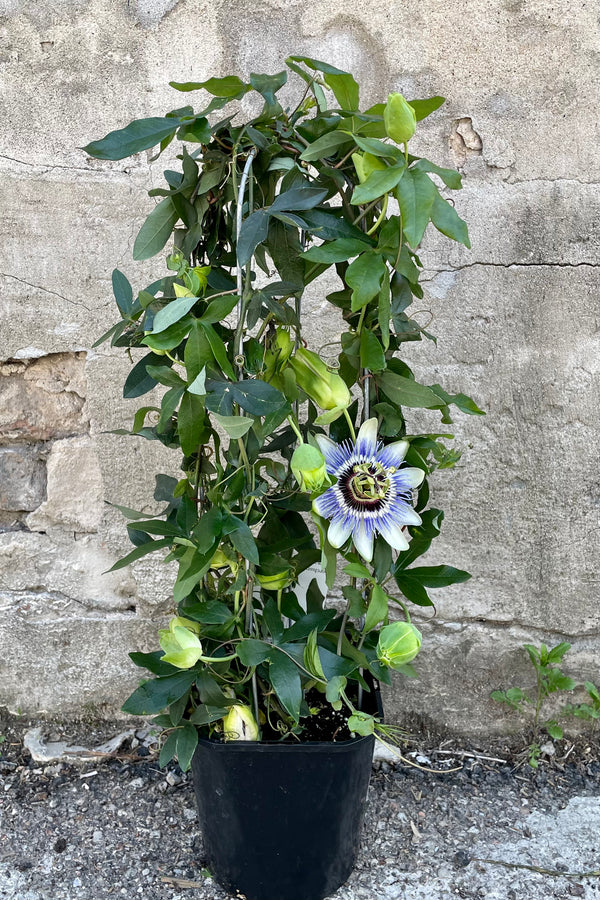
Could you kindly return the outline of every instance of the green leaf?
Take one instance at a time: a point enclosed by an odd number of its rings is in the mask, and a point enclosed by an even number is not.
[[[571,648],[571,644],[567,642],[561,642],[551,649],[548,654],[547,662],[551,664],[556,664],[561,662],[564,656]]]
[[[186,617],[203,624],[212,625],[220,625],[228,623],[232,618],[232,613],[227,605],[217,600],[210,600],[197,603],[191,606],[185,606],[184,612]]]
[[[328,63],[324,62],[305,56],[294,55],[286,59],[286,64],[289,65],[290,61],[295,62],[302,62],[310,68],[327,74],[349,74],[344,71]]]
[[[485,415],[484,411],[480,409],[472,399],[466,395],[462,393],[451,395],[444,391],[439,384],[430,385],[430,390],[437,394],[446,406],[450,404],[456,405],[463,413],[474,415]]]
[[[196,683],[201,702],[216,707],[223,707],[228,705],[227,701],[228,699],[215,679],[205,668],[197,674]]]
[[[198,551],[203,554],[208,552],[209,550],[221,535],[222,531],[222,512],[218,506],[214,506],[203,513],[193,531],[193,535]]]
[[[439,588],[448,586],[453,584],[466,582],[472,577],[468,572],[446,565],[441,565],[430,567],[414,567],[404,570],[404,574],[419,581],[423,586],[431,588]]]
[[[557,669],[550,669],[547,673],[547,675],[551,691],[573,691],[577,686],[577,682],[570,677],[565,675]]]
[[[281,392],[266,382],[258,380],[243,380],[230,385],[234,400],[247,412],[255,416],[263,416],[277,411],[286,405],[287,401]]]
[[[449,202],[442,198],[436,188],[436,196],[432,206],[431,215],[431,220],[435,227],[443,234],[451,239],[461,243],[469,249],[471,248],[467,226],[463,219],[459,217],[454,208]]]
[[[153,334],[157,334],[165,330],[185,316],[193,307],[198,301],[198,297],[179,297],[171,301],[157,312],[153,321]]]
[[[399,163],[382,170],[374,170],[363,183],[357,186],[352,194],[351,201],[352,205],[361,205],[369,203],[374,200],[393,190],[398,184],[406,171],[404,163]]]
[[[200,323],[205,333],[213,355],[222,371],[228,378],[235,379],[235,373],[227,355],[227,351],[224,343],[215,330],[212,325],[208,324],[201,319]]]
[[[266,247],[282,279],[292,284],[294,292],[304,287],[305,264],[301,256],[302,251],[297,228],[293,227],[275,219],[271,219]]]
[[[419,606],[434,606],[422,584],[416,579],[410,577],[403,572],[395,575],[396,583],[403,594],[409,601]]]
[[[334,94],[337,101],[342,109],[351,111],[358,110],[359,104],[359,85],[351,74],[347,73],[326,73],[324,79],[325,83],[330,87]]]
[[[179,765],[183,772],[188,771],[191,765],[191,760],[198,743],[198,731],[194,725],[187,723],[182,727],[176,729],[177,743],[176,752]]]
[[[367,736],[374,733],[375,725],[375,720],[371,715],[361,712],[355,712],[348,718],[348,726],[351,732],[363,736]]]
[[[277,102],[274,94],[287,82],[287,71],[283,71],[272,75],[252,73],[250,75],[250,83],[253,89],[262,95],[266,102],[267,106],[274,106]]]
[[[409,105],[412,106],[415,111],[417,121],[421,121],[442,106],[445,101],[445,98],[440,96],[435,96],[430,98],[419,100],[419,99],[408,101]]]
[[[119,270],[115,268],[112,274],[112,284],[114,297],[120,312],[123,317],[129,316],[133,308],[133,294],[131,285],[125,275]]]
[[[253,419],[242,416],[223,416],[213,412],[213,417],[232,439],[236,440],[244,436],[250,429],[254,423]]]
[[[308,226],[308,230],[317,237],[327,241],[339,238],[354,238],[370,244],[372,239],[349,222],[340,214],[336,214],[336,210],[326,211],[319,208],[306,210],[303,217]]]
[[[417,170],[430,173],[435,174],[451,189],[457,190],[462,188],[462,178],[460,173],[453,169],[442,168],[432,163],[427,159],[421,158],[412,166],[412,171]]]
[[[295,663],[285,653],[273,648],[270,659],[269,672],[269,679],[282,705],[294,720],[298,721],[300,714],[300,707],[303,696],[299,671]]]
[[[134,417],[132,429],[132,433],[136,434],[140,432],[144,426],[145,420],[148,413],[152,411],[160,411],[158,407],[152,406],[144,406],[137,410]]]
[[[361,366],[375,373],[383,371],[386,367],[386,361],[383,349],[378,339],[374,333],[367,328],[363,326],[360,339],[360,360]]]
[[[176,732],[171,732],[161,747],[158,761],[159,767],[164,767],[175,757],[177,746],[177,736]]]
[[[185,383],[177,373],[169,365],[153,365],[147,364],[146,369],[149,375],[157,382],[169,387],[185,387]],[[164,361],[164,356],[160,358]]]
[[[90,143],[82,148],[89,155],[96,158],[110,160],[119,160],[155,146],[163,140],[172,136],[180,125],[179,118],[163,118],[153,117],[134,121],[122,129],[111,132],[104,138]]]
[[[358,147],[374,156],[382,158],[392,159],[398,162],[403,159],[403,154],[401,149],[396,146],[374,138],[363,137],[359,135],[355,134],[353,138]]]
[[[238,76],[226,76],[221,78],[211,78],[203,82],[188,82],[184,83],[168,82],[171,87],[181,92],[188,92],[203,89],[217,97],[232,99],[237,99],[249,90],[250,86],[242,81]]]
[[[333,155],[333,151],[337,150],[341,145],[352,143],[352,136],[347,133],[335,129],[322,135],[310,144],[300,155],[300,159],[306,161],[311,161]]]
[[[352,311],[358,311],[379,293],[386,268],[386,263],[381,255],[372,251],[367,251],[358,256],[349,266],[346,272],[345,281],[352,290],[351,307]]]
[[[134,715],[152,715],[159,712],[182,697],[189,690],[195,679],[197,673],[187,670],[175,674],[150,680],[144,683],[132,693],[123,706],[121,711]]]
[[[127,555],[116,562],[107,572],[111,572],[125,567],[135,561],[150,553],[170,545],[172,542],[172,538],[164,538],[166,539],[155,541],[150,541],[137,547]]]
[[[133,652],[128,655],[136,666],[148,669],[153,674],[161,676],[166,676],[177,673],[174,667],[169,664],[162,661],[161,658],[163,654],[162,650],[149,653]]]
[[[275,644],[279,643],[284,631],[282,616],[274,600],[270,596],[263,607],[263,621],[267,628]]]
[[[273,648],[271,645],[259,640],[252,638],[246,638],[236,645],[236,653],[243,665],[253,667],[257,666],[268,659]]]
[[[216,541],[206,554],[201,554],[196,552],[195,548],[189,548],[180,561],[179,569],[177,577],[173,587],[173,598],[176,604],[186,599],[191,592],[206,573],[210,567],[211,560],[217,545]]]
[[[335,610],[328,609],[308,613],[303,616],[286,630],[284,634],[284,641],[291,642],[301,640],[308,636],[314,630],[320,632],[326,629],[337,613]]]
[[[206,144],[210,142],[212,135],[211,129],[208,120],[203,117],[199,117],[193,122],[189,122],[182,125],[178,133],[178,139],[182,141]]]
[[[191,316],[184,316],[182,319],[157,334],[150,333],[142,340],[142,344],[156,351],[171,350],[179,346],[190,331],[194,320]]]
[[[303,253],[303,258],[312,262],[325,263],[335,263],[345,261],[351,258],[355,257],[364,252],[366,248],[364,240],[353,238],[340,238],[327,243],[311,247]]]
[[[149,353],[136,363],[129,373],[124,384],[123,395],[124,399],[134,399],[146,393],[155,387],[157,383],[156,379],[147,373],[146,365],[155,366],[161,365],[164,361],[164,357],[153,353]]]
[[[213,354],[207,337],[202,328],[199,321],[197,319],[192,325],[185,347],[184,358],[185,365],[188,377],[193,383],[205,367],[211,363],[213,359]]]
[[[240,520],[236,520],[237,524],[234,530],[229,533],[229,537],[234,547],[246,560],[257,565],[259,562],[259,556],[255,541],[251,531],[248,525]]]
[[[388,615],[388,596],[379,584],[374,584],[372,590],[368,606],[365,621],[364,630],[365,634],[374,628],[381,622],[386,620]]]
[[[443,404],[439,396],[431,389],[411,379],[391,371],[385,371],[376,378],[377,383],[395,405],[413,408],[423,408],[434,409],[438,408]]]
[[[351,618],[359,618],[365,614],[367,606],[362,591],[350,585],[344,585],[342,588],[343,595],[348,602],[348,616]]]
[[[199,447],[206,432],[205,421],[204,403],[198,395],[186,391],[183,395],[179,409],[177,421],[177,429],[182,451],[185,456],[190,456],[198,452]]]
[[[190,717],[190,722],[198,726],[206,725],[224,718],[227,714],[229,710],[225,707],[218,707],[205,704],[196,708]]]
[[[340,699],[341,692],[345,690],[347,683],[347,679],[343,676],[335,676],[330,680],[328,682],[326,688],[326,699],[332,704],[337,703]]]
[[[167,197],[158,204],[150,214],[143,224],[134,242],[133,255],[134,260],[139,261],[149,259],[162,250],[168,240],[179,217],[178,213],[174,206],[171,198]]]
[[[551,721],[545,723],[544,727],[547,732],[551,738],[555,740],[559,740],[563,738],[563,729],[555,722],[549,722]]]
[[[245,266],[249,261],[253,255],[258,245],[263,243],[267,238],[268,234],[270,214],[268,210],[260,209],[254,212],[243,221],[239,236],[237,243],[237,257],[238,265]]]
[[[201,318],[203,322],[210,324],[219,323],[229,315],[238,303],[238,296],[226,296],[210,301],[205,312],[203,313]]]
[[[430,218],[431,211],[437,194],[435,186],[426,173],[409,169],[397,185],[395,193],[400,209],[404,236],[409,245],[414,249],[419,246]]]
[[[390,331],[391,303],[391,292],[390,277],[388,268],[386,266],[378,300],[378,320],[381,333],[382,342],[384,350],[389,349]]]
[[[192,394],[204,397],[206,394],[206,370],[203,368],[187,387],[187,391]]]
[[[270,208],[271,213],[286,211],[300,211],[314,209],[327,195],[329,190],[307,184],[291,188],[278,195]]]
[[[358,578],[372,579],[371,573],[369,571],[365,566],[359,563],[349,563],[344,567],[343,572],[351,577]]]
[[[174,536],[180,533],[179,528],[171,522],[167,522],[159,519],[148,519],[150,520],[135,521],[127,525],[128,528],[141,531],[147,534],[151,534],[167,536]]]

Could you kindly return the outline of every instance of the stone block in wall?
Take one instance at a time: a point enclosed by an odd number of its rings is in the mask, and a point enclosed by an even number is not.
[[[58,526],[77,533],[96,532],[102,519],[103,507],[103,485],[98,459],[93,440],[87,435],[55,441],[52,445],[47,462],[47,498],[26,520],[28,528],[33,531],[46,531]]]
[[[10,447],[0,447],[0,511],[33,511],[44,501],[46,489],[46,476],[45,455],[42,447],[22,445],[18,445]]]
[[[62,616],[83,609],[108,612],[130,610],[136,606],[136,583],[129,568],[107,572],[120,554],[109,552],[104,541],[98,534],[80,534],[73,540],[73,533],[55,527],[48,535],[24,530],[8,530],[0,534],[0,601],[3,591],[14,596],[15,602],[25,594],[30,595],[29,610],[31,615]],[[31,598],[34,594],[44,606],[33,608]],[[70,605],[66,607],[56,605],[59,599]],[[51,595],[56,602],[49,605],[47,599]],[[0,630],[4,627],[0,620]]]
[[[0,364],[0,444],[29,441],[44,441],[88,432],[89,425],[85,408],[85,352],[49,354],[36,359],[10,360]]]
[[[35,714],[42,712],[67,717],[87,712],[94,715],[106,714],[113,717],[143,676],[142,670],[135,667],[127,656],[132,649],[155,650],[157,624],[137,617],[134,613],[89,613],[39,616],[30,614],[26,608],[35,598],[25,597],[12,599],[0,593],[0,616],[3,626],[0,630],[0,703],[16,713]],[[52,597],[42,597],[37,600],[52,602]]]
[[[417,728],[426,727],[443,734],[468,735],[472,738],[521,733],[533,724],[534,706],[527,706],[524,717],[490,698],[491,692],[516,687],[524,688],[529,697],[535,697],[536,675],[522,644],[529,643],[539,646],[542,640],[552,647],[566,637],[560,633],[512,626],[510,629],[487,622],[439,623],[420,621],[414,616],[415,623],[423,633],[423,646],[414,663],[419,678],[407,679],[392,672],[393,688],[384,688],[383,697],[387,720]],[[597,636],[567,639],[573,644],[560,667],[580,685],[586,680],[598,681],[597,664],[600,642]],[[571,717],[560,721],[567,732],[576,733],[592,726]],[[583,696],[566,693],[558,695],[559,704],[569,701],[582,702]]]

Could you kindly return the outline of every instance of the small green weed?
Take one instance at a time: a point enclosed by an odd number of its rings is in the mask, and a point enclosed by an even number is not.
[[[490,694],[492,699],[505,704],[522,714],[525,704],[535,705],[535,712],[533,730],[533,741],[529,747],[529,763],[534,769],[538,767],[541,750],[539,742],[540,729],[544,730],[552,739],[557,740],[563,738],[563,729],[556,718],[550,718],[544,721],[541,715],[544,703],[550,695],[559,692],[570,692],[578,688],[584,688],[590,700],[577,705],[567,702],[559,709],[558,718],[564,718],[569,716],[592,721],[600,718],[600,694],[597,687],[590,681],[580,684],[562,672],[560,666],[571,645],[563,641],[550,650],[543,642],[539,649],[531,644],[523,645],[536,672],[536,688],[534,698],[529,697],[522,688],[511,688],[505,691],[495,691]]]

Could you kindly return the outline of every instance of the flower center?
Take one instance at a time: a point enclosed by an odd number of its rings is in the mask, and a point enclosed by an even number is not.
[[[377,461],[373,460],[362,463],[356,463],[342,475],[339,481],[344,498],[354,509],[367,509],[378,510],[383,506],[390,488],[390,482],[388,470]]]

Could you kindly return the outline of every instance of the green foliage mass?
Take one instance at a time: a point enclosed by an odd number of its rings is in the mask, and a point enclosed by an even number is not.
[[[306,699],[310,691],[354,714],[357,693],[369,689],[364,674],[389,682],[389,673],[376,654],[379,630],[388,623],[390,603],[409,619],[405,602],[431,606],[429,590],[465,581],[469,573],[445,565],[412,566],[439,533],[444,513],[429,508],[426,477],[415,500],[423,523],[409,528],[411,547],[395,555],[379,534],[372,561],[365,565],[350,540],[337,551],[326,540],[327,523],[311,512],[311,501],[326,475],[314,452],[292,456],[299,445],[315,447],[318,434],[339,442],[352,437],[359,425],[359,392],[378,423],[380,441],[409,440],[407,463],[427,474],[454,465],[461,454],[446,445],[451,433],[406,436],[404,408],[432,410],[449,424],[451,406],[471,416],[483,414],[474,401],[462,393],[452,395],[437,384],[420,384],[400,355],[407,342],[436,339],[410,315],[413,298],[421,299],[419,245],[429,225],[469,248],[468,229],[445,194],[462,186],[459,174],[408,152],[408,140],[421,120],[439,108],[443,98],[407,101],[398,94],[361,112],[358,84],[351,74],[307,57],[293,56],[280,74],[216,77],[200,83],[170,83],[179,93],[209,95],[197,109],[188,104],[159,117],[137,120],[84,147],[92,157],[113,161],[156,148],[156,158],[174,144],[179,168],[164,170],[165,184],[148,192],[157,201],[134,241],[134,260],[148,260],[168,248],[168,273],[136,292],[120,270],[113,272],[113,290],[120,318],[100,339],[133,355],[123,397],[143,400],[127,433],[163,444],[181,456],[181,479],[157,476],[155,498],[164,505],[156,517],[123,508],[134,549],[113,566],[118,569],[161,549],[179,567],[173,588],[174,613],[199,627],[186,636],[185,623],[161,638],[171,660],[196,660],[188,668],[177,668],[157,654],[132,653],[132,660],[153,674],[124,703],[127,713],[155,715],[172,732],[160,755],[163,764],[174,754],[187,766],[199,732],[214,733],[233,704],[252,708],[264,735],[300,734],[311,712]],[[327,271],[337,274],[339,287],[326,298],[344,325],[339,347],[320,359],[318,347],[304,347],[302,297],[305,290]],[[331,587],[338,555],[347,563],[346,613],[327,608],[316,578],[309,582],[305,609],[297,600],[298,578],[312,565],[321,564]],[[297,105],[285,109],[277,97],[291,72],[299,87]],[[243,122],[236,102],[248,94],[260,100],[257,114]],[[368,733],[371,726],[359,717],[356,732]],[[299,460],[311,456],[310,470],[302,471]]]

